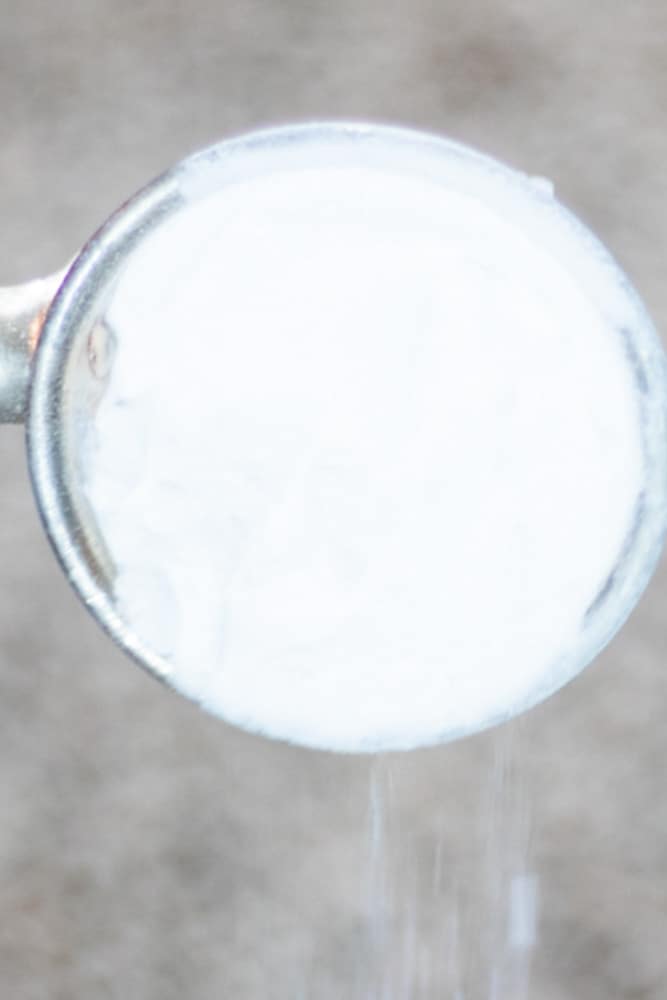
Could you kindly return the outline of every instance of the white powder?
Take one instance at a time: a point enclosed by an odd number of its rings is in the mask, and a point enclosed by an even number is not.
[[[237,152],[235,165],[182,175],[191,202],[143,242],[117,284],[106,317],[118,343],[110,380],[97,414],[87,471],[89,500],[116,570],[115,594],[122,616],[147,647],[163,655],[172,685],[227,720],[260,732],[305,744],[347,750],[425,745],[509,716],[560,685],[581,665],[587,611],[604,587],[632,530],[642,485],[642,444],[636,384],[619,329],[628,308],[615,271],[598,266],[586,287],[586,260],[597,252],[576,234],[542,245],[534,233],[559,228],[548,187],[494,173],[482,162],[453,162],[448,177],[444,152],[425,152],[407,167],[387,144],[383,164],[352,146],[287,150],[276,168],[270,154]]]

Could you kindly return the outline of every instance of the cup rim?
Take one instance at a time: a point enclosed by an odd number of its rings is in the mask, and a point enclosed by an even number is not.
[[[48,312],[34,361],[26,426],[28,463],[35,499],[44,528],[67,579],[90,612],[119,647],[158,678],[169,682],[169,665],[134,633],[117,611],[89,556],[64,467],[62,435],[59,431],[64,389],[64,365],[75,341],[94,319],[99,304],[134,247],[152,230],[188,204],[193,197],[205,197],[236,152],[255,154],[301,143],[313,147],[324,140],[388,144],[419,151],[429,149],[469,165],[475,164],[525,193],[528,179],[517,171],[459,143],[430,134],[391,126],[349,122],[314,122],[263,130],[225,140],[184,159],[130,198],[98,229],[74,260]],[[658,561],[667,526],[667,483],[660,469],[651,484],[649,520],[643,558],[631,566],[631,586],[620,588],[602,638],[593,638],[573,668],[542,685],[521,708],[523,712],[551,694],[585,667],[623,624],[647,584]],[[661,411],[652,415],[664,427],[667,422],[667,365],[660,343],[640,298],[609,253],[587,228],[558,203],[554,202],[564,232],[594,249],[605,268],[611,265],[638,317],[642,365],[650,371]],[[429,742],[453,739],[505,721],[503,716]],[[544,211],[554,213],[548,199],[536,187],[533,198],[544,201]],[[667,444],[658,442],[661,469],[667,465]]]

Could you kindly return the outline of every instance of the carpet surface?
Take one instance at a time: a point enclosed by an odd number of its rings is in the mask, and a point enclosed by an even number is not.
[[[441,998],[462,1000],[663,1000],[667,993],[667,802],[664,767],[667,758],[666,575],[664,566],[618,640],[581,678],[516,725],[451,746],[379,761],[304,751],[235,732],[164,689],[114,649],[69,591],[44,538],[30,494],[20,428],[0,428],[0,997],[9,1000],[291,1000]],[[539,0],[188,0],[25,0],[0,3],[0,220],[0,280],[14,283],[59,268],[118,204],[164,168],[202,145],[257,126],[318,118],[370,118],[443,132],[555,182],[557,192],[609,245],[646,300],[659,328],[667,331],[667,284],[663,278],[667,231],[667,6],[659,0]]]

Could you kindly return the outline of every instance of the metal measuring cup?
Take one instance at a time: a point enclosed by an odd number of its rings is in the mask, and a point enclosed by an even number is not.
[[[156,231],[191,203],[218,189],[256,158],[297,149],[307,160],[320,141],[335,138],[336,142],[363,150],[364,156],[379,157],[388,140],[399,154],[437,144],[449,155],[478,164],[485,158],[454,143],[409,131],[376,126],[336,123],[288,127],[249,135],[220,144],[186,159],[130,199],[98,230],[65,272],[15,288],[0,289],[0,421],[26,423],[28,463],[37,506],[47,533],[66,576],[90,612],[121,648],[161,679],[168,680],[169,665],[135,633],[118,612],[113,594],[114,566],[82,490],[81,446],[113,360],[113,333],[105,322],[104,309],[121,269],[131,266],[134,252]],[[636,318],[635,326],[622,330],[628,363],[635,382],[643,435],[644,485],[632,527],[616,565],[587,612],[587,628],[570,676],[585,666],[621,626],[641,594],[657,564],[667,521],[667,366],[660,344],[638,296],[601,245],[574,217],[559,209],[574,238],[589,243],[602,268],[611,268],[619,275],[622,291]],[[491,170],[506,169],[488,159]],[[531,704],[551,692],[539,691]]]

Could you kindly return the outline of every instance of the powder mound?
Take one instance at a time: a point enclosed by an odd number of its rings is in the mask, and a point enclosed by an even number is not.
[[[621,329],[632,321],[616,271],[597,264],[594,294],[582,263],[598,251],[564,225],[547,189],[515,174],[497,175],[475,159],[467,166],[441,150],[421,153],[427,167],[393,158],[390,142],[383,163],[365,162],[358,151],[316,158],[312,142],[305,157],[296,149],[246,173],[239,167],[208,190],[195,192],[179,213],[145,239],[116,283],[105,318],[118,344],[109,382],[95,417],[86,470],[86,493],[116,570],[115,597],[123,617],[147,648],[162,655],[171,684],[230,722],[297,743],[342,750],[408,747],[432,743],[505,719],[560,686],[598,650],[601,636],[587,637],[590,616],[635,531],[644,474],[638,388]]]

